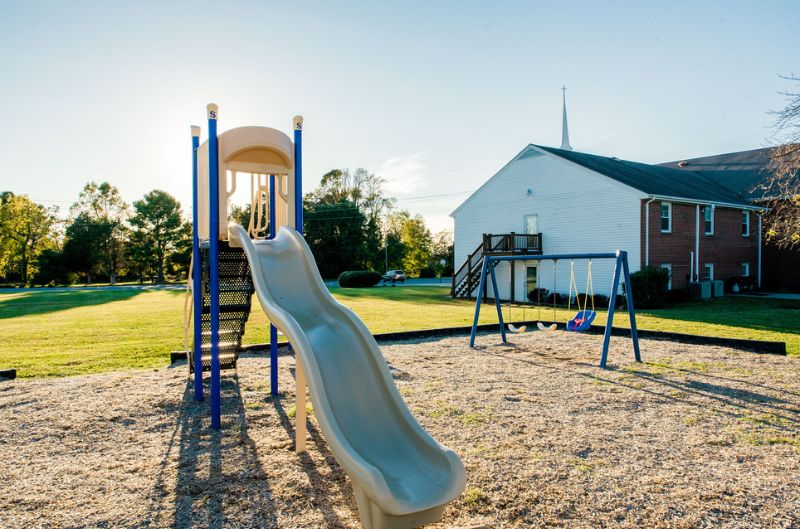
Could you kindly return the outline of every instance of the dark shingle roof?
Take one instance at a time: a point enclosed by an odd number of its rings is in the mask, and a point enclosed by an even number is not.
[[[668,165],[653,165],[549,147],[533,145],[543,150],[606,176],[649,195],[655,195],[707,202],[751,205],[749,193],[740,187],[734,187],[726,179],[726,171],[720,170],[716,172],[695,170],[691,171],[677,168]]]
[[[728,188],[736,190],[749,199],[760,198],[761,191],[757,190],[757,185],[766,177],[766,170],[770,157],[771,147],[751,150],[696,158],[663,163],[661,166],[676,168],[682,171],[701,172],[714,181]]]

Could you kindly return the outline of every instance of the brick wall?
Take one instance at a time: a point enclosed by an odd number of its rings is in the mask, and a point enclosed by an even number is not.
[[[702,277],[704,264],[710,263],[714,265],[714,279],[723,279],[741,275],[741,267],[744,262],[750,263],[750,276],[757,277],[757,255],[758,249],[757,218],[755,214],[750,213],[750,237],[741,236],[742,210],[716,207],[714,211],[714,235],[704,235],[703,206],[700,206],[700,239],[699,250],[700,270],[694,272]],[[658,266],[668,263],[672,265],[672,289],[685,288],[690,269],[690,252],[695,251],[695,239],[696,205],[672,203],[672,229],[670,233],[661,233],[661,202],[653,201],[649,208],[649,265]],[[646,201],[642,201],[642,212],[641,265],[645,266],[645,205]]]

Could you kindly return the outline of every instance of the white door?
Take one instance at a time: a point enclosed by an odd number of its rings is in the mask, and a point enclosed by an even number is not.
[[[525,229],[525,234],[539,234],[538,221],[538,215],[527,215],[524,217]]]

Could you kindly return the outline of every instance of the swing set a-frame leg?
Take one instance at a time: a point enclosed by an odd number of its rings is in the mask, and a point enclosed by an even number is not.
[[[617,297],[617,293],[621,277],[624,273],[624,280],[626,287],[626,298],[631,328],[631,336],[633,343],[635,361],[641,362],[640,351],[636,326],[634,305],[632,293],[630,286],[630,277],[627,256],[627,252],[622,251],[618,251],[615,266],[609,303],[607,319],[604,333],[602,351],[599,367],[604,368],[606,367],[609,346],[612,329]]]

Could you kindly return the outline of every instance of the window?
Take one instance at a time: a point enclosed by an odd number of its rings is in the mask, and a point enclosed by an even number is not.
[[[704,218],[704,231],[705,235],[714,235],[714,208],[711,206],[706,206],[703,208]]]
[[[748,237],[750,234],[750,216],[749,211],[742,211],[742,233],[741,231],[743,237]]]
[[[744,277],[748,277],[750,276],[750,272],[749,263],[745,262],[741,264],[741,276]]]
[[[660,267],[668,271],[668,290],[672,290],[672,264],[663,264]]]
[[[526,296],[529,301],[533,302],[534,301],[540,302],[545,300],[539,299],[539,295],[537,291],[537,266],[527,266],[526,271]]]
[[[714,265],[712,264],[705,264],[704,267],[704,275],[703,279],[707,281],[712,281],[714,278]]]
[[[672,209],[671,207],[671,203],[661,203],[661,233],[669,233],[672,231],[671,226],[671,213]]]

